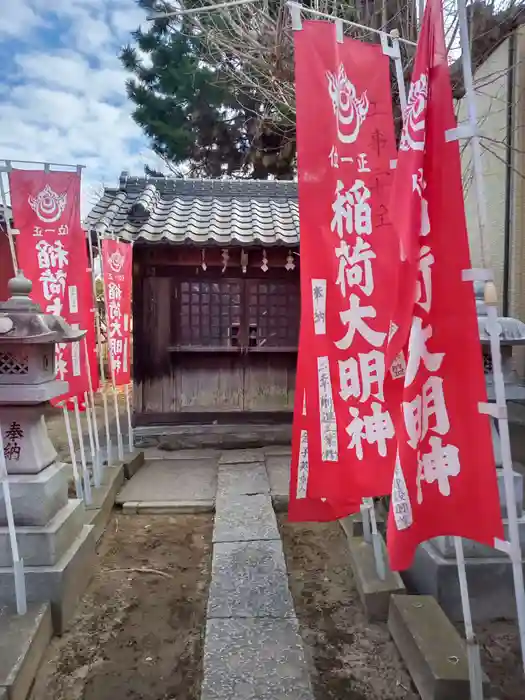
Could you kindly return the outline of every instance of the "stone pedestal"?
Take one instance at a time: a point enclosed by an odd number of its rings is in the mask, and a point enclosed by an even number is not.
[[[514,619],[516,614],[512,565],[508,556],[499,551],[464,538],[463,542],[470,599],[474,621],[481,622],[503,618]],[[412,567],[402,574],[408,589],[422,594],[434,596],[449,618],[457,622],[463,619],[456,559],[455,558],[454,537],[441,536],[424,543],[418,547]],[[523,476],[514,471],[514,480],[518,513],[518,523],[522,552],[525,552],[525,515],[523,509]],[[504,493],[503,472],[498,469],[498,483],[505,528],[505,538],[509,539],[506,502]],[[521,560],[525,572],[525,558]]]
[[[55,633],[60,634],[65,630],[92,575],[95,564],[95,543],[92,526],[85,525],[85,512],[83,504],[76,500],[68,500],[68,479],[66,466],[54,463],[37,474],[15,474],[8,477],[10,488],[20,556],[24,561],[27,597],[29,603],[41,603],[50,602]],[[14,603],[15,597],[11,551],[3,498],[0,494],[0,605]]]
[[[0,425],[2,426],[4,450],[8,474],[36,474],[54,462],[57,456],[56,450],[49,438],[44,418],[44,408],[42,404],[22,406],[0,406]]]

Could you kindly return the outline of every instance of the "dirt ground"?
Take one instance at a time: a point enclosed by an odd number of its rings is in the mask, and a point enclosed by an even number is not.
[[[386,624],[372,624],[367,621],[361,605],[348,562],[348,552],[344,534],[338,523],[308,525],[288,523],[285,515],[278,517],[289,574],[290,586],[305,645],[315,672],[312,677],[315,700],[416,700],[420,697],[415,690],[387,630]]]
[[[202,515],[182,516],[128,516],[114,515],[100,546],[98,568],[69,631],[62,637],[53,640],[37,676],[30,700],[199,700],[201,679],[206,606],[211,569],[213,516]]]
[[[482,627],[476,626],[476,632],[481,649],[482,663],[483,669],[489,678],[493,687],[493,696],[501,700],[523,700],[525,695],[519,636],[516,622],[506,621],[498,621]]]

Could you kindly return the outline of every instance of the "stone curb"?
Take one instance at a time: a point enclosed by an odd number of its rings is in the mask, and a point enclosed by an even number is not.
[[[19,617],[14,610],[0,616],[0,685],[0,700],[26,700],[39,667],[52,637],[52,627],[51,612],[49,604],[30,605],[26,615]]]
[[[433,596],[419,595],[391,595],[388,621],[388,629],[414,683],[422,700],[464,700],[470,696],[469,672],[466,645]],[[490,697],[490,683],[487,677],[483,674],[484,697]]]
[[[126,515],[137,514],[165,515],[168,514],[190,514],[215,513],[215,504],[213,500],[203,501],[191,501],[187,502],[177,501],[154,501],[150,502],[142,501],[130,501],[122,504],[122,513]]]
[[[386,622],[388,618],[390,598],[393,593],[402,594],[406,592],[405,586],[398,572],[394,572],[389,568],[386,553],[386,549],[382,536],[381,542],[385,556],[385,580],[380,579],[376,573],[373,547],[361,537],[349,536],[342,524],[347,538],[351,564],[360,598],[368,619],[372,621]]]

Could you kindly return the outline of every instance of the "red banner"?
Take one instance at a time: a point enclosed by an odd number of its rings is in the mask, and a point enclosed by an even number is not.
[[[14,225],[19,232],[16,243],[18,263],[25,275],[33,284],[32,297],[45,312],[63,316],[68,323],[89,331],[88,342],[93,343],[92,295],[85,234],[80,225],[80,174],[76,172],[57,172],[12,170],[9,175]],[[69,391],[52,402],[56,403],[75,396],[82,396],[88,388],[84,341],[70,344],[58,344],[56,348],[56,360],[57,376],[69,384]],[[94,353],[94,344],[89,346]]]
[[[358,499],[390,493],[396,448],[393,420],[384,402],[385,354],[392,310],[393,260],[398,258],[398,245],[387,212],[393,175],[391,168],[396,155],[390,85],[390,65],[380,46],[345,38],[342,44],[337,42],[335,24],[315,21],[303,21],[303,29],[295,33],[298,168],[301,233],[302,344],[306,355],[304,370],[299,366],[298,386],[303,386],[314,409],[307,415],[310,463],[308,493],[313,497]],[[301,431],[295,431],[294,451],[298,450],[297,441]]]
[[[129,384],[131,375],[130,371],[131,351],[131,297],[132,275],[132,244],[117,240],[102,240],[102,266],[104,281],[105,300],[110,361],[114,380],[117,387]]]
[[[324,498],[314,498],[308,495],[308,484],[311,459],[309,453],[309,428],[307,419],[308,411],[316,410],[316,406],[308,408],[308,402],[304,387],[296,383],[294,413],[291,466],[290,473],[289,503],[288,516],[291,522],[330,522],[360,511],[360,501],[341,500],[337,501]],[[298,369],[304,360],[304,352],[299,351]],[[304,377],[304,371],[298,371],[298,380]]]
[[[428,0],[419,40],[400,145],[391,207],[405,262],[400,268],[398,306],[395,310],[392,343],[395,354],[404,343],[403,358],[398,358],[399,378],[392,382],[402,385],[402,411],[396,414],[398,451],[389,520],[388,547],[392,570],[402,570],[410,567],[417,544],[440,535],[460,536],[493,546],[495,538],[503,538],[503,531],[489,418],[479,413],[478,404],[487,400],[473,288],[471,283],[462,281],[462,271],[471,267],[464,209],[459,147],[457,141],[447,141],[445,132],[456,127],[443,27],[441,0]]]

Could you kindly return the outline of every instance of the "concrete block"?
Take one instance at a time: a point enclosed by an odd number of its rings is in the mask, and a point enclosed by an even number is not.
[[[289,495],[273,494],[272,493],[271,497],[273,508],[276,513],[287,513],[289,506]]]
[[[275,456],[288,457],[288,459],[291,459],[291,455],[292,451],[290,445],[270,445],[262,449],[264,449],[265,456]]]
[[[219,459],[219,465],[228,464],[242,464],[255,463],[264,461],[264,452],[257,450],[236,450],[232,449],[223,451]]]
[[[251,618],[235,619],[224,618],[207,620],[203,665],[203,679],[201,689],[201,700],[299,700],[314,700],[303,648],[296,619],[255,619]]]
[[[388,628],[422,700],[464,700],[470,697],[468,659],[465,643],[433,597],[429,596],[393,595],[390,599],[390,607],[388,621]],[[484,676],[484,694],[486,698],[490,687],[488,679]]]
[[[166,450],[179,450],[212,448],[225,450],[230,449],[253,449],[262,448],[272,445],[291,445],[291,421],[290,424],[279,423],[267,424],[251,424],[241,425],[237,424],[179,425],[170,426],[162,425],[136,426],[134,431],[135,445],[142,449],[148,447],[155,447]]]
[[[95,542],[100,540],[111,517],[113,508],[119,491],[124,483],[124,467],[121,463],[110,467],[106,467],[101,486],[97,488],[92,488],[92,503],[86,506],[85,520],[85,524],[93,526]]]
[[[188,460],[149,460],[134,477],[126,483],[117,496],[116,504],[136,501],[187,502],[204,500],[212,502],[215,498],[217,487],[217,468],[216,459]]]
[[[49,603],[39,605],[30,605],[26,614],[18,617],[15,610],[7,608],[0,609],[0,699],[19,700],[26,700],[39,667],[48,645],[52,637],[52,626],[51,613]]]
[[[217,497],[213,542],[237,542],[253,540],[279,540],[280,537],[275,516],[269,495],[265,494]]]
[[[83,594],[93,574],[96,562],[95,544],[92,527],[84,525],[79,535],[61,559],[53,567],[25,567],[26,588],[28,601],[32,603],[51,602],[51,609],[55,634],[60,635],[65,631],[74,614],[77,603]],[[15,601],[13,578],[13,572],[11,568],[1,567],[0,572],[0,604],[14,605]]]
[[[377,575],[372,545],[365,542],[363,538],[354,536],[348,539],[350,557],[357,588],[367,616],[370,621],[386,621],[388,617],[389,603],[391,595],[395,593],[399,594],[404,593],[406,589],[398,572],[392,572],[389,567],[384,544],[382,538],[381,541],[385,555],[385,580],[380,580]]]
[[[480,558],[484,557],[495,558],[501,557],[505,558],[509,556],[493,548],[467,539],[463,539],[463,547],[465,557]],[[455,559],[455,554],[454,537],[450,536],[441,536],[429,540],[435,547],[439,553],[446,559]],[[523,515],[518,521],[518,529],[522,551],[525,551],[525,518]],[[508,520],[504,520],[505,539],[510,542]]]
[[[166,515],[181,514],[188,514],[211,513],[215,512],[215,505],[214,501],[208,500],[200,501],[130,501],[122,504],[122,513],[127,515],[136,514]]]
[[[239,495],[268,494],[270,490],[266,469],[263,463],[251,463],[247,464],[229,464],[219,466],[217,493],[224,497],[229,494],[234,496]]]
[[[360,514],[352,514],[347,516],[339,521],[344,530],[347,537],[363,537],[363,526],[362,519]],[[376,519],[378,531],[384,538],[386,532],[386,525],[384,519],[376,511]]]
[[[84,523],[84,504],[79,500],[70,500],[66,506],[44,527],[34,527],[20,526],[16,528],[16,532],[20,556],[24,561],[24,566],[53,566],[69,548],[78,536]],[[0,567],[12,567],[12,557],[8,527],[0,527]]]
[[[145,463],[145,456],[144,451],[135,451],[135,452],[125,457],[123,464],[124,470],[124,475],[126,479],[131,479]]]
[[[266,457],[266,467],[272,496],[289,496],[290,470],[290,464],[291,460],[290,456],[284,455],[273,455]]]
[[[234,542],[216,543],[213,548],[212,577],[209,593],[207,618],[238,617],[268,617],[283,618],[295,615],[291,596],[289,591],[287,571],[281,541],[253,541],[251,542]]]
[[[473,620],[480,623],[498,619],[516,619],[516,614],[511,560],[499,556],[481,558],[466,558],[465,562]],[[431,542],[425,542],[417,548],[412,566],[402,574],[408,590],[422,594],[434,596],[448,617],[455,622],[463,619],[456,560],[443,557]],[[525,562],[522,563],[525,573]]]
[[[8,477],[15,524],[31,526],[44,526],[68,503],[68,478],[66,465],[59,463],[55,463],[38,474],[32,475],[14,475]],[[6,525],[6,513],[2,490],[0,488],[0,525]]]

